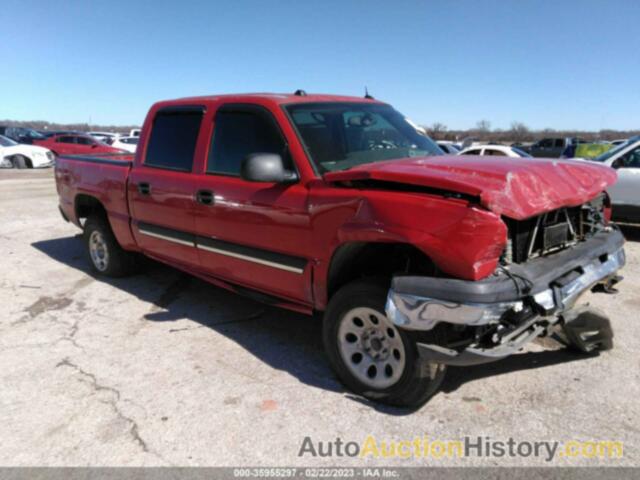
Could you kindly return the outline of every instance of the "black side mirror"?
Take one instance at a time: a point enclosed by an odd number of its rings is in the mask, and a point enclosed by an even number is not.
[[[280,183],[291,183],[297,181],[298,177],[295,172],[285,169],[283,163],[281,155],[270,153],[255,153],[247,156],[243,161],[241,167],[241,178],[248,181],[255,182]]]

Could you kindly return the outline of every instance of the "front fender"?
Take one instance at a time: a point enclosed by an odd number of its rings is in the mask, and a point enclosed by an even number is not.
[[[331,260],[338,249],[343,245],[354,242],[387,243],[401,243],[415,246],[432,260],[438,269],[451,277],[467,280],[477,280],[488,276],[495,270],[500,256],[506,246],[507,228],[499,216],[468,201],[414,193],[354,190],[360,195],[356,200],[352,197],[340,205],[341,211],[341,221],[332,230],[335,234],[324,242],[325,252],[316,265],[315,276],[316,291],[315,298],[322,306],[327,295],[326,286]],[[323,212],[332,211],[324,206]],[[325,220],[323,224],[328,226],[329,222]],[[347,208],[350,214],[344,213]]]

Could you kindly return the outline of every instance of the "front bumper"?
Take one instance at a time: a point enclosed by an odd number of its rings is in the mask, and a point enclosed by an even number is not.
[[[478,355],[486,361],[497,360],[513,353],[546,330],[540,325],[556,322],[557,317],[574,306],[580,295],[597,284],[607,282],[616,277],[616,273],[625,263],[624,238],[618,230],[613,228],[608,231],[598,233],[586,241],[565,250],[521,264],[510,265],[507,273],[503,271],[489,278],[479,281],[403,276],[395,277],[389,290],[386,307],[387,316],[400,328],[413,331],[429,331],[442,322],[455,325],[478,326],[497,324],[507,315],[516,315],[524,310],[531,312],[523,322],[521,331],[503,341],[496,348],[489,351],[475,352],[472,347],[465,352],[468,362],[459,364],[482,363],[471,358]],[[452,352],[438,352],[440,347],[431,344],[432,357],[442,354],[446,359],[452,356]],[[456,364],[454,360],[446,363]]]

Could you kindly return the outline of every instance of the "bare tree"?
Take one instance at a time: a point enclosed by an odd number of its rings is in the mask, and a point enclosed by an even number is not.
[[[511,123],[511,127],[510,132],[513,140],[520,141],[525,140],[529,135],[529,128],[522,122],[515,121]]]
[[[481,133],[486,133],[490,131],[491,129],[491,122],[487,120],[481,120],[476,123],[476,130]]]
[[[438,122],[434,122],[431,126],[427,127],[426,129],[430,137],[438,138],[438,139],[443,136],[448,129],[448,127],[442,123]]]

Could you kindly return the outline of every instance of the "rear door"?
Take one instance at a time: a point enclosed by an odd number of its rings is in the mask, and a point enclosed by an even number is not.
[[[55,138],[55,147],[53,147],[58,154],[75,154],[79,153],[77,147],[76,141],[76,137],[71,135],[64,135]]]
[[[557,138],[553,140],[553,147],[550,149],[549,156],[553,158],[557,158],[561,156],[565,148],[565,140],[561,138]]]
[[[548,157],[552,155],[552,150],[554,146],[554,139],[550,138],[546,138],[541,140],[537,143],[532,146],[531,151],[531,155],[535,157]]]
[[[196,204],[195,222],[199,255],[202,269],[212,275],[228,281],[290,299],[307,303],[311,301],[311,293],[309,289],[311,268],[307,260],[311,243],[311,231],[307,206],[308,190],[302,183],[284,184],[248,182],[239,177],[242,160],[250,153],[277,153],[282,155],[288,169],[296,169],[287,147],[287,142],[271,113],[265,108],[255,105],[224,104],[215,112],[206,163],[198,181],[200,203]]]
[[[199,152],[198,142],[201,125],[205,110],[203,106],[190,106],[165,108],[157,111],[153,120],[145,149],[130,174],[128,190],[133,220],[133,230],[136,240],[146,254],[189,268],[197,268],[199,263],[194,241],[194,201],[195,182],[193,172],[194,160]]]
[[[96,141],[88,137],[82,136],[75,136],[75,140],[77,152],[80,154],[88,154],[95,153],[95,149],[98,145]]]

